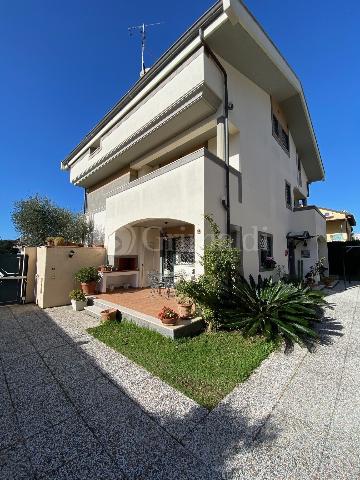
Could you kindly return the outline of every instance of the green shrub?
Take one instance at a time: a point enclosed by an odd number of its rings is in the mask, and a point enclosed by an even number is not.
[[[309,337],[317,337],[316,333],[312,327],[312,323],[318,321],[320,307],[326,304],[323,296],[319,291],[315,291],[301,285],[287,284],[281,281],[275,282],[271,279],[262,280],[260,276],[257,285],[251,276],[248,283],[243,277],[234,287],[229,307],[224,314],[227,318],[223,326],[228,329],[241,329],[245,334],[250,336],[260,334],[272,339],[282,337],[291,344],[296,343],[303,345]]]
[[[78,289],[77,289],[70,291],[69,297],[71,300],[80,301],[86,301],[86,297],[82,290]]]
[[[100,276],[97,268],[93,266],[89,266],[91,267],[84,267],[79,270],[74,276],[75,280],[76,280],[81,283],[90,283],[99,280]]]
[[[219,228],[210,215],[205,215],[205,218],[209,224],[212,235],[212,240],[204,248],[204,253],[202,257],[201,262],[204,268],[204,274],[193,280],[187,280],[183,279],[178,282],[176,286],[176,296],[188,298],[195,303],[198,314],[201,315],[207,325],[207,330],[212,331],[218,329],[222,322],[223,310],[227,304],[227,300],[231,293],[232,285],[236,282],[240,275],[241,271],[241,254],[239,250],[233,246],[232,240],[227,237],[221,237]]]

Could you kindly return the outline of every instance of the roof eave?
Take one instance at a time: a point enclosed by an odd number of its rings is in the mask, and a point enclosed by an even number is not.
[[[223,13],[223,4],[222,0],[218,0],[215,4],[200,17],[157,61],[144,76],[140,78],[134,85],[109,111],[80,142],[61,163],[61,169],[68,169],[69,162],[85,147],[87,143],[99,133],[114,116],[122,110],[127,103],[131,100],[152,80],[156,77],[160,71],[178,55],[180,51],[184,49],[198,34],[199,28],[204,28]]]

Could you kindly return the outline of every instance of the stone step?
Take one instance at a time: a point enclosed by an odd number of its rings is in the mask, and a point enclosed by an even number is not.
[[[89,305],[84,308],[84,309],[86,313],[95,318],[101,319],[101,311],[105,310],[103,309],[105,308],[98,305]]]

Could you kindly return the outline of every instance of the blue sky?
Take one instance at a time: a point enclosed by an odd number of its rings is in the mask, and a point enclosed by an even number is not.
[[[82,190],[70,185],[67,172],[60,172],[60,162],[66,155],[129,88],[137,80],[140,68],[139,39],[129,37],[127,27],[133,25],[161,21],[166,23],[150,31],[146,63],[151,64],[177,39],[180,34],[214,2],[206,0],[171,2],[165,0],[128,2],[113,0],[19,0],[15,2],[0,0],[1,13],[0,34],[1,73],[0,78],[1,179],[0,196],[0,238],[11,238],[17,236],[11,224],[10,215],[14,201],[36,193],[47,195],[60,205],[78,211],[82,209]],[[295,0],[247,0],[247,5],[274,41],[302,81],[327,175],[326,181],[311,185],[310,203],[352,211],[357,217],[360,226],[359,183],[359,125],[360,31],[358,24],[360,13],[360,2],[353,0],[340,3],[336,0],[299,1]]]

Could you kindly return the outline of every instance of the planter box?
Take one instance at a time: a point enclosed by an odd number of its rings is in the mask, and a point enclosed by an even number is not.
[[[84,310],[84,309],[87,304],[87,302],[86,301],[82,301],[74,300],[72,298],[71,303],[72,307],[74,311],[79,311]]]

